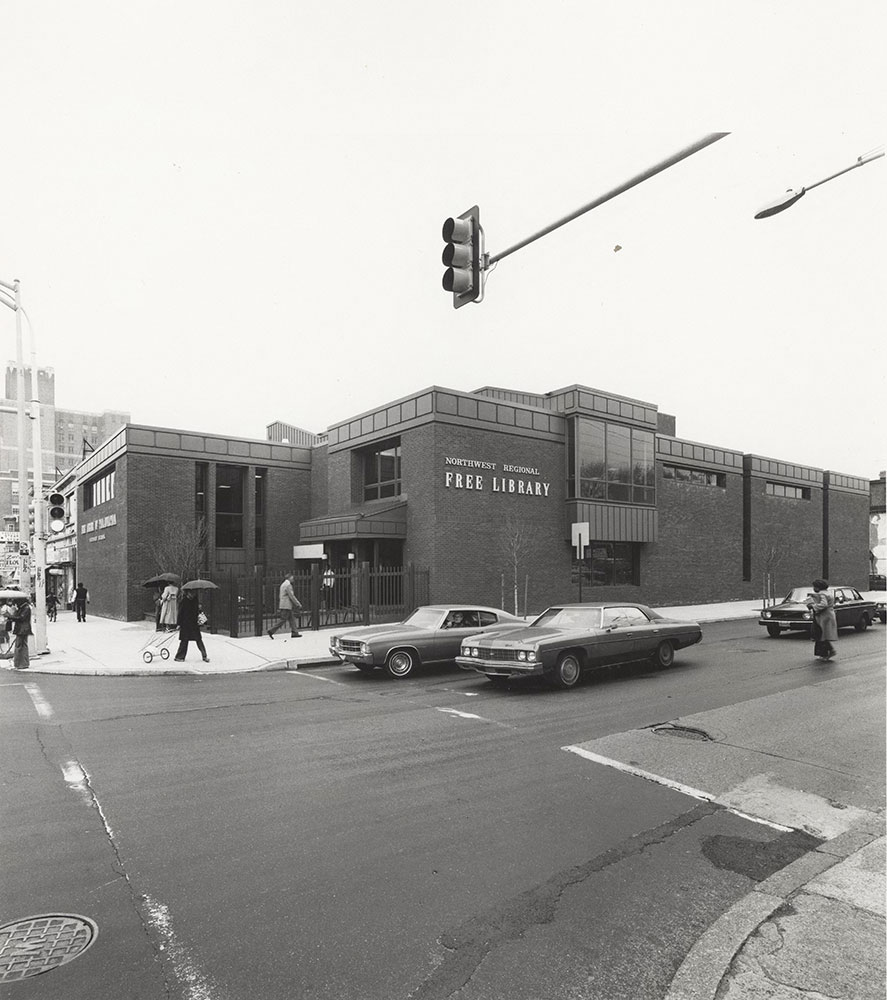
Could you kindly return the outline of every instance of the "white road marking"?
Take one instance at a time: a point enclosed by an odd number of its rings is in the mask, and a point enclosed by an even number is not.
[[[493,721],[476,714],[465,712],[450,708],[437,708],[437,711],[447,714],[450,714],[461,718],[470,719],[475,719],[488,722]]]
[[[285,672],[287,676],[307,678],[324,681],[330,683],[340,686],[345,686],[343,683],[320,675],[304,672],[287,670]]]
[[[53,711],[50,705],[43,697],[38,685],[34,683],[25,683],[24,686],[32,701],[37,712],[42,718],[49,719],[53,717]]]
[[[719,804],[732,813],[750,821],[784,832],[791,832],[794,828],[775,823],[743,812],[719,802],[715,795],[636,767],[632,765],[596,754],[579,746],[571,745],[561,749],[592,761],[670,788],[681,793],[699,800]]]

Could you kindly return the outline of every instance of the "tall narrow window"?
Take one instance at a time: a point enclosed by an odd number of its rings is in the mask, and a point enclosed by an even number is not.
[[[401,449],[399,440],[387,442],[364,453],[364,482],[363,499],[366,501],[399,495],[401,491]]]
[[[195,522],[198,527],[206,522],[207,511],[208,463],[199,462],[195,464]]]
[[[244,543],[244,480],[245,468],[237,466],[217,465],[216,473],[216,546],[222,548],[242,548]]]
[[[266,498],[266,468],[257,468],[255,475],[255,526],[254,543],[256,549],[265,549],[265,520]]]

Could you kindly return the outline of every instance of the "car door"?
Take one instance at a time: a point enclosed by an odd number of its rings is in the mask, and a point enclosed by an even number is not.
[[[637,647],[640,636],[637,627],[637,615],[641,614],[645,621],[647,620],[638,609],[630,606],[613,606],[602,609],[602,625],[603,633],[591,647],[592,660],[603,663],[617,663],[638,658]]]
[[[854,599],[853,591],[848,588],[835,588],[834,592],[835,600],[835,610],[838,628],[848,627],[856,623],[860,601]]]
[[[459,653],[462,640],[468,636],[476,634],[481,630],[479,609],[461,608],[453,608],[445,618],[433,641],[433,659],[438,661],[453,660]]]

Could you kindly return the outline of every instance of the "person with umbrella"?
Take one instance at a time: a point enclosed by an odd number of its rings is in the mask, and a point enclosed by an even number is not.
[[[14,641],[14,650],[12,654],[7,653],[3,654],[3,659],[12,656],[14,669],[21,670],[28,669],[30,665],[28,640],[32,633],[31,620],[31,605],[24,593],[9,597],[9,601],[16,608],[10,618],[13,623]]]
[[[163,610],[163,595],[168,584],[173,584],[177,589],[181,578],[175,573],[161,573],[143,582],[142,586],[146,588],[155,588],[154,602],[155,608],[155,632],[165,632],[170,630],[167,625],[161,623],[161,614]]]
[[[179,589],[177,580],[169,580],[161,596],[160,624],[163,631],[175,631],[178,619]]]
[[[194,641],[202,656],[204,662],[210,662],[201,634],[201,618],[205,619],[202,613],[198,599],[198,589],[215,589],[216,585],[208,581],[195,580],[187,582],[182,588],[182,596],[178,604],[179,646],[174,660],[182,663],[186,657],[189,642]]]

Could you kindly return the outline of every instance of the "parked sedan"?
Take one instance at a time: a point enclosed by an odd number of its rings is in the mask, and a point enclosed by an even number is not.
[[[771,637],[777,637],[784,631],[812,629],[812,613],[805,603],[808,596],[812,595],[813,587],[809,586],[793,588],[779,604],[761,610],[758,623],[766,628]],[[835,611],[838,629],[852,627],[863,632],[879,614],[876,602],[864,598],[859,591],[851,587],[837,586],[827,588],[835,600]]]
[[[331,636],[330,651],[342,661],[352,663],[365,673],[383,667],[391,677],[400,678],[409,675],[418,664],[453,660],[458,653],[462,642],[466,637],[492,629],[500,630],[524,626],[524,621],[500,609],[459,604],[426,606],[417,609],[402,622],[354,628],[346,633]]]
[[[652,658],[657,665],[665,667],[672,665],[675,650],[699,643],[703,634],[698,623],[667,618],[643,605],[620,602],[597,602],[593,603],[551,607],[526,627],[506,632],[496,631],[466,639],[456,660],[460,667],[484,674],[492,681],[502,681],[511,677],[541,675],[558,687],[571,688],[577,684],[584,670],[604,665]]]

